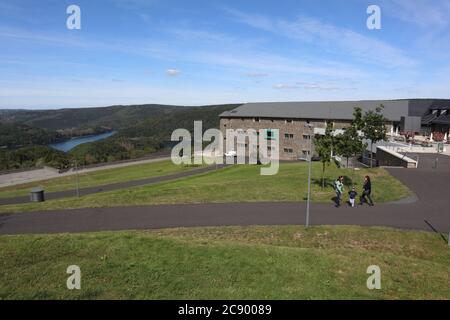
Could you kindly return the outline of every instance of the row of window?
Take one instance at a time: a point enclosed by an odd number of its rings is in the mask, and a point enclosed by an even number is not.
[[[291,119],[287,119],[285,120],[284,120],[286,124],[291,124],[295,121]],[[259,123],[261,121],[260,118],[253,118],[253,122],[257,122]],[[272,122],[276,121],[274,119],[270,119],[271,123]],[[245,121],[245,119],[243,118],[240,119],[243,121]],[[309,124],[309,121],[308,122]]]
[[[285,133],[284,137],[286,138],[284,139],[292,139],[294,138],[294,134]],[[307,134],[303,134],[303,139],[308,140],[312,137],[311,136]]]
[[[276,135],[275,132],[269,129],[266,132],[266,139],[269,140],[276,139]],[[284,136],[285,139],[294,139],[294,134],[289,133],[285,133]],[[303,134],[303,139],[306,140],[312,139],[310,138],[312,137],[308,134]],[[237,132],[243,134],[245,134],[245,130],[241,129],[238,129]],[[254,131],[255,134],[259,136],[259,131]]]
[[[294,152],[295,151],[291,148],[284,148],[284,153],[293,154]],[[302,150],[303,157],[304,156],[308,156],[310,153],[310,151],[308,150]],[[246,144],[238,144],[238,147],[243,147],[247,148],[249,146]],[[274,147],[268,146],[267,147],[268,151],[274,151],[275,149]]]
[[[284,153],[289,153],[291,154],[295,151],[291,148],[284,148]],[[302,154],[305,156],[309,155],[310,153],[310,151],[308,150],[302,150]]]

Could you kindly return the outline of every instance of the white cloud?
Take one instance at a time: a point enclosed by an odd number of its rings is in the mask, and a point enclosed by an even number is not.
[[[245,76],[251,78],[257,78],[268,77],[269,75],[268,73],[254,72],[248,72],[250,73],[246,73]]]
[[[240,69],[247,69],[260,70],[261,73],[266,73],[270,74],[277,73],[289,74],[297,76],[307,74],[325,77],[342,77],[359,78],[368,76],[366,73],[355,67],[347,64],[336,63],[333,61],[328,61],[314,58],[312,59],[294,59],[272,54],[266,54],[259,52],[246,52],[242,51],[238,52],[218,52],[206,51],[204,52],[196,52],[191,56],[184,56],[192,61],[226,67],[232,67]]]
[[[166,72],[167,75],[173,77],[175,77],[181,74],[181,71],[177,69],[167,69]]]
[[[313,18],[302,16],[293,21],[272,19],[259,15],[246,13],[235,10],[226,10],[231,14],[240,22],[249,26],[289,38],[294,39],[302,43],[306,43],[319,46],[325,49],[329,52],[335,52],[337,50],[352,56],[363,62],[372,63],[384,66],[397,67],[411,67],[417,64],[415,60],[406,56],[401,50],[385,42],[348,29],[332,25]]]
[[[315,83],[301,82],[297,82],[294,84],[284,83],[280,83],[273,86],[274,89],[283,90],[301,89],[308,90],[329,91],[335,90],[339,90],[342,88],[332,85],[328,85]]]
[[[298,83],[302,85],[305,90],[314,90],[327,91],[338,90],[341,88],[333,85],[327,85],[315,83]]]
[[[284,90],[289,89],[287,90],[293,89],[297,89],[301,88],[297,85],[294,85],[282,83],[278,84],[277,84],[272,87],[275,89]]]
[[[450,22],[449,20],[450,14],[450,2],[447,0],[389,0],[383,2],[382,9],[384,11],[390,16],[406,22],[412,23],[422,27],[433,27],[442,28],[448,26]]]

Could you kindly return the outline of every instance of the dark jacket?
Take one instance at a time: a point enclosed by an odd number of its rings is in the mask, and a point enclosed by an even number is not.
[[[366,181],[363,186],[363,190],[367,193],[371,193],[371,183],[370,181]]]
[[[357,192],[352,190],[353,191],[349,191],[348,195],[349,193],[349,198],[351,199],[355,199],[357,195]]]

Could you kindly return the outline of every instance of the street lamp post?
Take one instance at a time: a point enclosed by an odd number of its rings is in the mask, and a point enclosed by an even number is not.
[[[79,197],[80,197],[79,188],[79,182],[78,169],[77,160],[75,160],[75,168],[76,184],[76,196]]]
[[[309,155],[308,174],[308,193],[307,198],[306,217],[306,228],[310,227],[309,226],[310,214],[310,207],[311,187],[311,177],[312,157],[312,132],[311,132],[313,128],[312,125],[308,124],[309,125],[305,125],[310,129],[309,144]]]
[[[450,247],[450,231],[449,229],[448,240],[448,244]]]

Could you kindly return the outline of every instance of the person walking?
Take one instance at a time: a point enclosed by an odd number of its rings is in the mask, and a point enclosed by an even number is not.
[[[342,196],[344,190],[344,186],[343,182],[344,178],[345,177],[341,176],[335,181],[334,186],[334,187],[336,194],[336,207],[340,207]]]
[[[355,205],[355,201],[357,194],[356,189],[355,191],[355,187],[352,187],[351,191],[349,191],[349,202],[351,207],[354,207]]]
[[[369,176],[365,176],[364,181],[363,188],[363,192],[360,198],[360,205],[363,205],[364,203],[365,202],[369,204],[369,206],[375,206],[371,197],[371,193],[372,189],[371,180]]]

